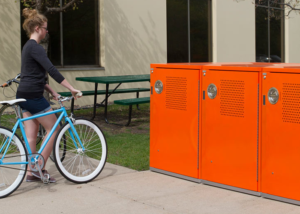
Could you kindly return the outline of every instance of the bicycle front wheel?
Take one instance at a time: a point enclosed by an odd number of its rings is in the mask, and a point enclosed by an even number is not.
[[[13,137],[11,143],[8,148],[7,147],[8,141],[12,136],[12,132],[8,129],[0,127],[0,198],[6,197],[15,191],[19,187],[23,180],[26,173],[27,168],[27,164],[24,162],[27,162],[27,151],[24,146],[19,137],[16,135]],[[7,152],[4,157],[4,153],[6,149],[7,148]]]
[[[85,183],[91,181],[99,175],[103,169],[106,162],[107,154],[107,146],[105,137],[99,127],[94,123],[88,120],[84,119],[77,119],[73,124],[78,135],[82,143],[83,147],[79,143],[74,132],[73,132],[69,123],[67,123],[63,126],[57,134],[53,149],[54,153],[55,162],[56,166],[61,174],[67,179],[75,183]],[[61,161],[62,157],[60,156],[64,154],[64,161]],[[63,148],[63,152],[61,151]]]

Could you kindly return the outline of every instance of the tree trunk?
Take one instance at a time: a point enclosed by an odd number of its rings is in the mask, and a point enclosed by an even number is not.
[[[48,55],[49,37],[50,38],[49,34],[46,34],[46,36],[42,41],[41,39],[40,45],[44,48],[47,55]],[[43,94],[45,98],[48,102],[50,102],[50,98],[49,93],[45,90],[44,89],[44,94]],[[46,75],[45,76],[47,84],[49,84],[49,76],[47,72],[46,71]]]

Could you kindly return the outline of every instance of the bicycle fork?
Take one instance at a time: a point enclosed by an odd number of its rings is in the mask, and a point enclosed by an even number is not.
[[[67,118],[67,120],[69,123],[71,128],[68,129],[68,131],[72,139],[77,150],[79,150],[79,149],[83,152],[85,152],[85,149],[75,128],[73,124],[73,120],[72,120],[69,118]],[[78,144],[81,146],[81,150],[78,146]],[[74,135],[75,133],[75,137]],[[75,123],[75,120],[74,121]],[[77,141],[76,140],[77,138]],[[77,142],[78,141],[78,143]]]

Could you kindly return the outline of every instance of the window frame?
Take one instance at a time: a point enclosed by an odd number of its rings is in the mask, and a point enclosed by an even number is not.
[[[212,28],[212,0],[207,0],[208,6],[208,18],[207,16],[208,22],[208,50],[207,54],[208,58],[208,62],[212,62],[213,60],[213,48],[212,40],[213,42],[212,35],[213,35]],[[191,38],[191,21],[190,16],[191,18],[190,5],[190,0],[186,0],[187,6],[187,62],[191,63],[192,61]],[[166,27],[167,34],[167,39],[168,37],[168,16],[167,14],[166,20],[167,24],[166,22],[167,28]],[[168,38],[167,41],[167,59],[169,58],[168,55]],[[168,4],[168,1],[166,1],[166,4]],[[168,5],[166,5],[166,8],[168,8]],[[169,60],[167,60],[168,62],[169,64]]]
[[[270,64],[271,56],[271,37],[270,33],[271,29],[270,24],[270,9],[279,10],[281,11],[281,32],[281,59],[282,63],[285,62],[285,22],[284,15],[285,9],[283,8],[278,7],[274,7],[270,6],[270,0],[267,0],[268,4],[269,5],[256,5],[256,7],[265,8],[267,9],[268,17],[268,54],[268,61]],[[282,4],[284,0],[281,0],[281,2]]]
[[[59,70],[65,71],[68,70],[74,71],[78,71],[101,70],[106,70],[102,67],[101,63],[101,59],[100,44],[101,46],[100,37],[100,0],[95,0],[96,5],[95,10],[96,15],[95,13],[96,20],[95,24],[96,30],[95,29],[96,35],[95,34],[96,46],[96,55],[97,61],[96,59],[96,64],[92,65],[64,65],[64,61],[63,59],[64,55],[63,44],[63,12],[59,12],[60,21],[60,36],[59,34],[60,42],[60,65],[55,65],[55,67]],[[21,32],[23,32],[24,31],[22,27],[22,15],[20,17],[20,24]],[[22,2],[20,0],[20,14],[22,14]],[[59,0],[60,2],[61,9],[63,4],[63,0]],[[22,45],[22,36],[20,36],[21,43]]]
[[[101,62],[100,57],[101,59],[100,52],[100,7],[99,9],[100,3],[99,5],[99,0],[95,0],[96,4],[97,4],[95,8],[96,14],[96,16],[95,14],[97,20],[96,25],[96,48],[97,60],[96,65],[64,65],[64,61],[63,38],[63,12],[59,12],[60,16],[60,51],[61,55],[60,59],[61,65],[55,66],[58,70],[97,70],[91,68],[102,68],[101,66]],[[60,0],[60,6],[62,9],[62,7],[63,0]]]

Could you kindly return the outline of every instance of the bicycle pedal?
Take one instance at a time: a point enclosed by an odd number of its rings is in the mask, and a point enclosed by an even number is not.
[[[44,174],[42,178],[43,183],[45,184],[49,184],[50,182],[50,175],[48,174]]]

